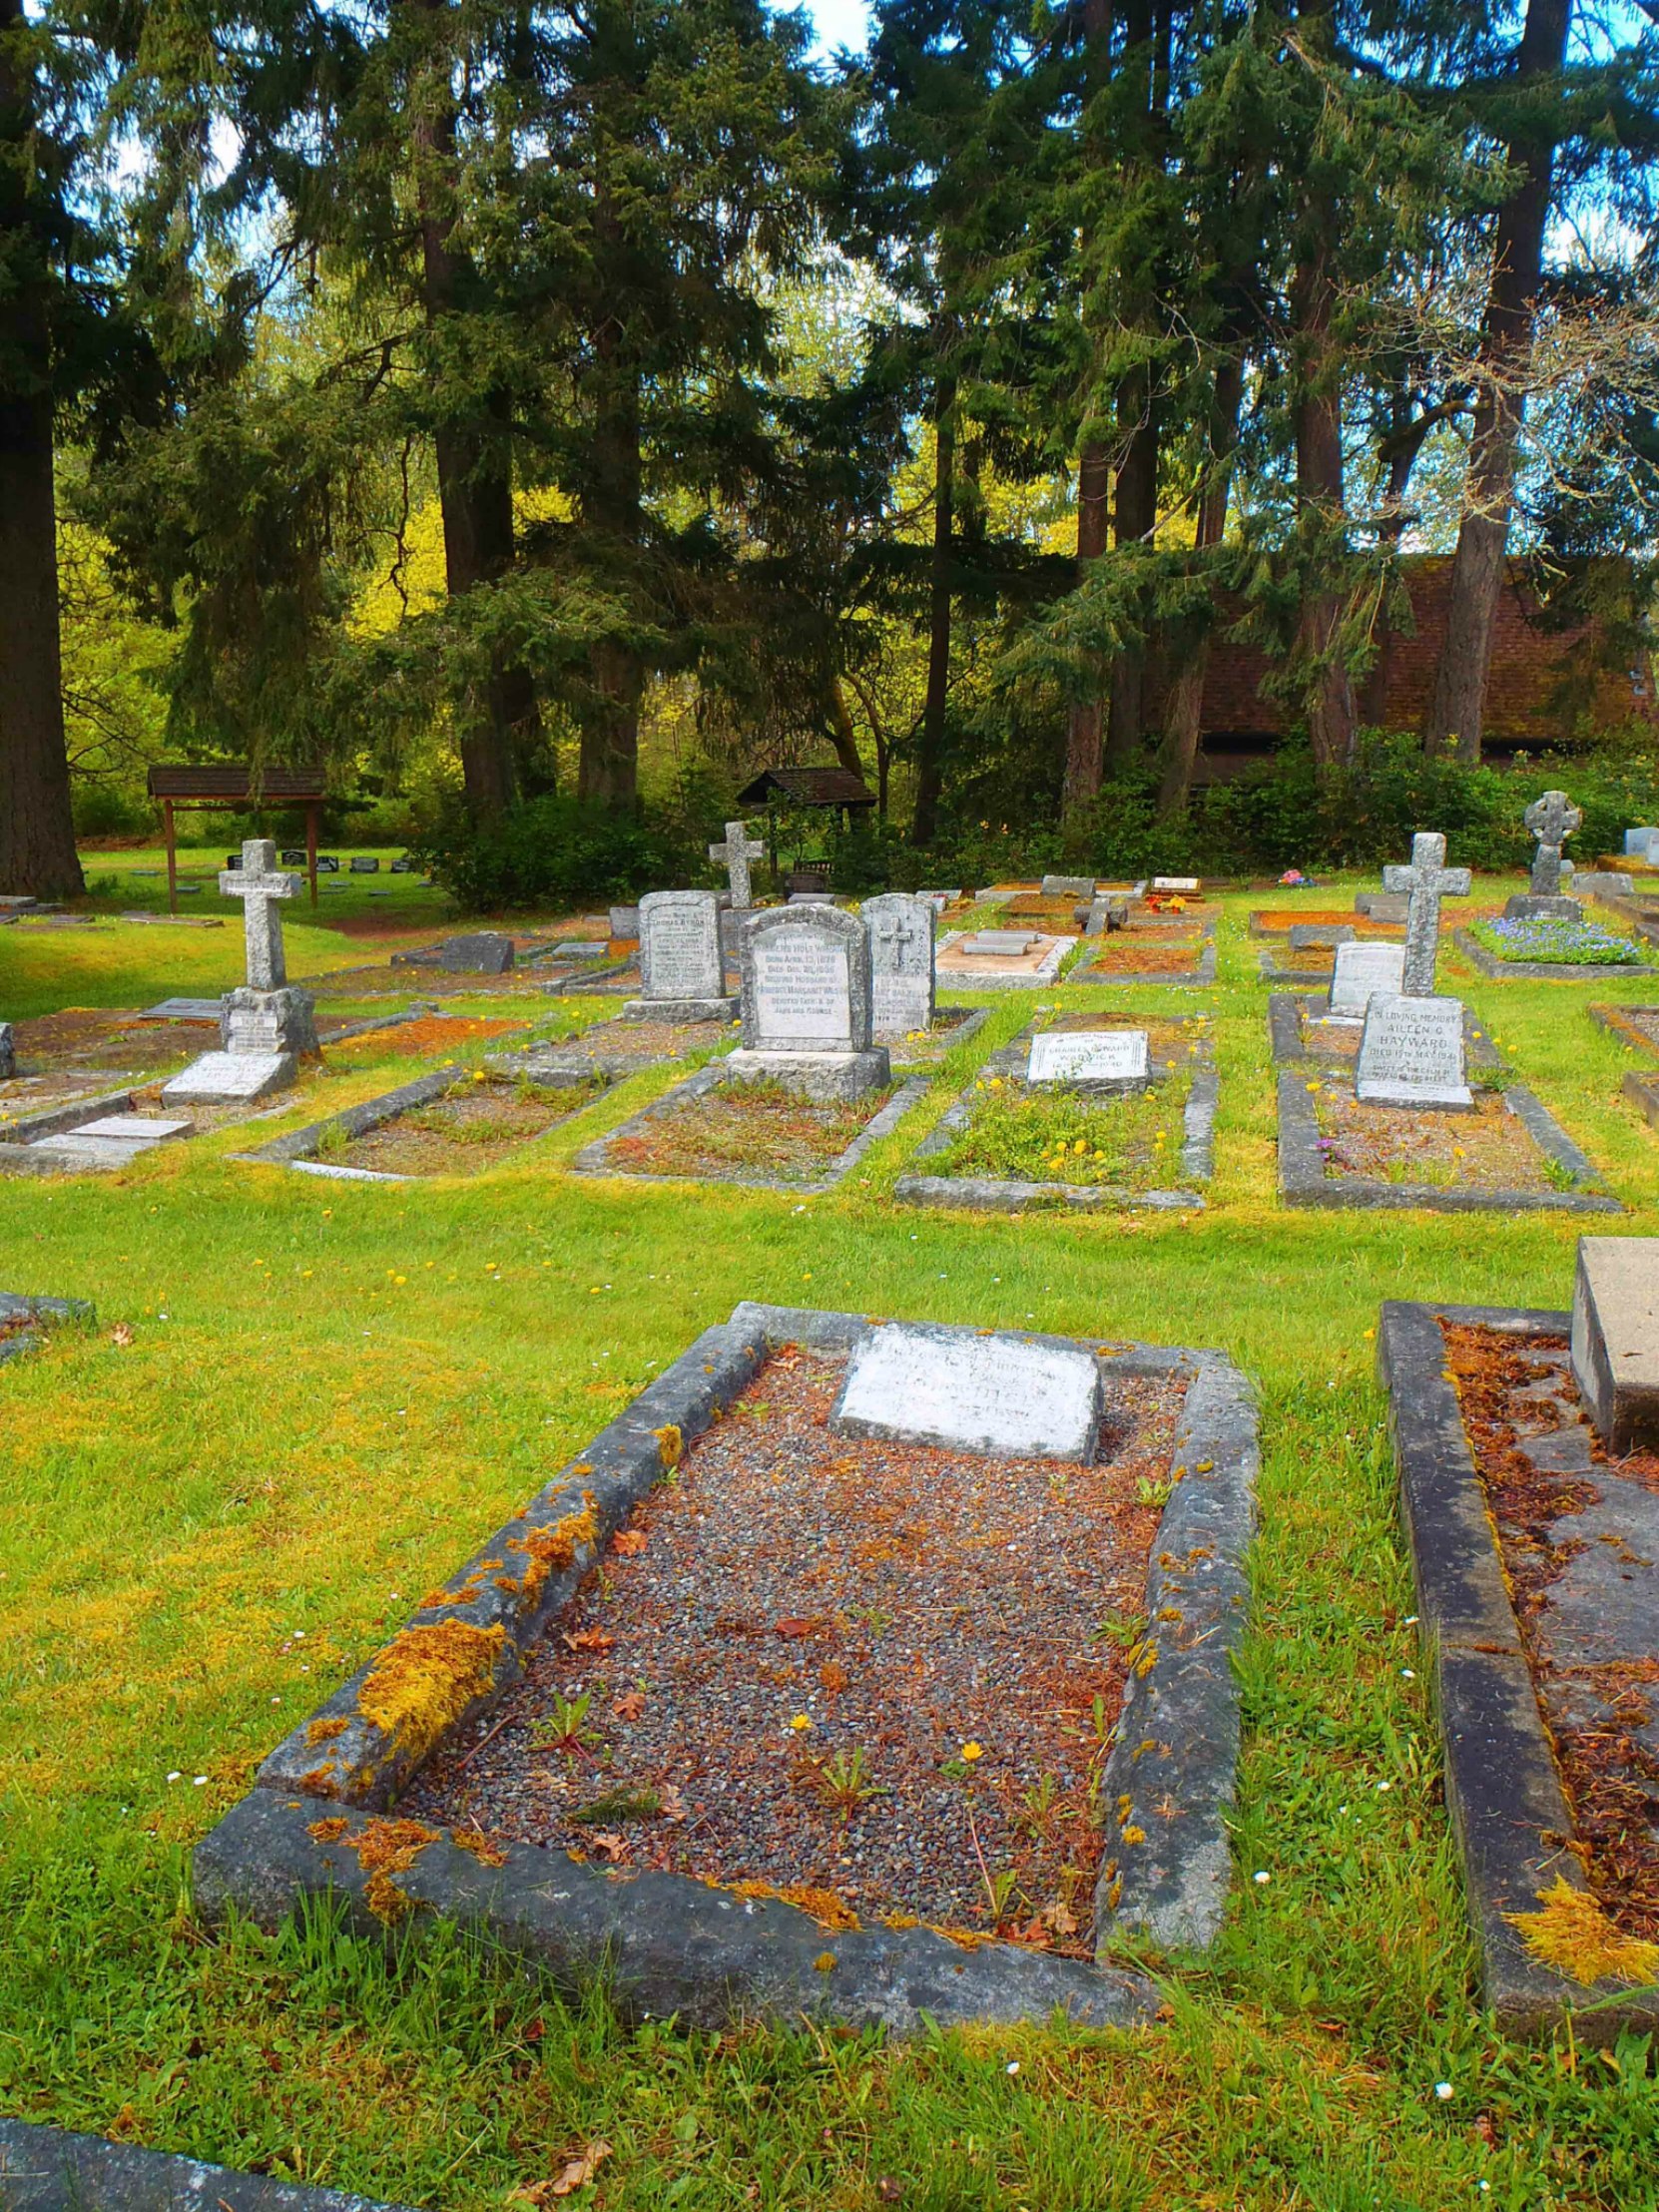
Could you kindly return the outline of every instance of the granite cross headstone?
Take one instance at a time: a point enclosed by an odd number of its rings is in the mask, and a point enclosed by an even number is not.
[[[1530,890],[1534,895],[1555,896],[1561,889],[1562,849],[1564,841],[1582,826],[1582,812],[1570,803],[1564,793],[1551,790],[1527,807],[1523,818],[1525,826],[1537,842],[1530,878]]]
[[[753,905],[750,863],[765,855],[765,844],[750,837],[748,824],[742,820],[725,824],[725,841],[709,845],[709,858],[727,865],[731,898],[733,908],[746,909]]]
[[[280,988],[286,981],[280,915],[276,902],[295,896],[300,885],[294,875],[276,870],[275,844],[270,840],[246,840],[240,868],[220,873],[220,894],[244,900],[248,987],[264,990]]]
[[[1434,993],[1440,902],[1443,895],[1468,895],[1471,881],[1469,868],[1445,866],[1445,837],[1441,833],[1419,832],[1413,836],[1411,861],[1407,864],[1390,864],[1382,870],[1385,890],[1408,893],[1403,981],[1404,996],[1427,997]]]
[[[888,1040],[931,1029],[934,1012],[934,908],[926,897],[899,892],[875,896],[862,902],[861,915],[870,935],[873,1035]]]

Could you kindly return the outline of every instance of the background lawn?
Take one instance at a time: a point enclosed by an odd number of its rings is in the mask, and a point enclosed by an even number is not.
[[[1564,1306],[1580,1219],[1290,1214],[1277,1207],[1267,1000],[1245,914],[1300,895],[1255,892],[1225,901],[1216,990],[1050,990],[1034,1003],[1211,1012],[1223,1085],[1210,1211],[1198,1216],[959,1218],[892,1208],[883,1194],[973,1068],[1028,1020],[1034,999],[1010,993],[858,1175],[825,1198],[565,1178],[557,1165],[678,1078],[669,1068],[630,1078],[507,1171],[418,1187],[339,1184],[232,1163],[239,1131],[160,1150],[117,1179],[0,1180],[0,1289],[91,1298],[99,1322],[0,1372],[0,2104],[6,2111],[436,2207],[502,2206],[589,2140],[612,2146],[586,2199],[612,2207],[1167,2208],[1629,2207],[1659,2204],[1659,2095],[1645,2051],[1506,2044],[1479,2017],[1372,1364],[1379,1300],[1393,1296]],[[279,1936],[206,1936],[189,1905],[189,1847],[242,1794],[261,1755],[694,1335],[748,1297],[953,1322],[1224,1348],[1261,1389],[1265,1451],[1232,1919],[1212,1958],[1169,1975],[1173,2022],[1143,2035],[989,2031],[892,2048],[851,2037],[631,2031],[452,1940],[391,1957],[318,1915]],[[1589,999],[1659,1000],[1659,976],[1580,984],[1483,981],[1448,951],[1441,969],[1633,1211],[1593,1230],[1659,1234],[1658,1138],[1617,1092],[1635,1053],[1586,1019]],[[241,929],[0,934],[0,1016],[224,987],[241,973]],[[390,1087],[415,1065],[380,1047],[308,1086],[295,1122]],[[289,968],[303,975],[362,956],[336,927],[345,898],[289,928]],[[464,1011],[554,1011],[479,995]],[[586,1023],[612,1004],[583,997],[558,1010]],[[1302,898],[1348,905],[1355,882]]]

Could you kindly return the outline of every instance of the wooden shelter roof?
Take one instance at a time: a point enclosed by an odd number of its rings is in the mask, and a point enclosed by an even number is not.
[[[836,808],[867,808],[876,805],[875,797],[856,775],[840,767],[788,767],[763,769],[736,797],[739,807],[782,803],[795,806]]]
[[[148,770],[148,795],[157,799],[220,801],[231,804],[253,800],[274,803],[319,802],[327,797],[323,773],[319,768],[257,768],[247,764],[156,764]]]

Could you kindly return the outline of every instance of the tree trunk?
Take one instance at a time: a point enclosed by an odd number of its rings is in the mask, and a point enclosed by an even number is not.
[[[445,553],[446,589],[452,598],[509,573],[516,557],[506,405],[496,401],[486,408],[482,422],[451,414],[441,420],[433,438]],[[457,739],[468,806],[478,821],[498,819],[518,796],[517,754],[533,750],[540,736],[539,712],[531,674],[496,651],[484,686],[470,686],[458,707]],[[453,109],[442,97],[418,101],[411,129],[416,172],[416,201],[422,249],[423,308],[429,325],[466,308],[475,278],[468,257],[454,245],[455,123]],[[411,0],[433,27],[449,12],[446,0]],[[432,81],[446,82],[448,57],[438,36]]]
[[[839,766],[862,781],[864,773],[853,724],[838,677],[831,677],[827,697],[829,733]],[[885,813],[878,794],[878,811]]]
[[[0,0],[0,266],[10,266],[13,285],[6,310],[8,351],[18,369],[0,389],[0,891],[51,898],[69,897],[85,889],[74,836],[62,698],[54,478],[54,414],[44,293],[49,277],[44,241],[29,206],[33,164],[26,151],[35,127],[31,90],[16,42],[23,19],[22,0]]]
[[[611,541],[619,571],[626,573],[638,551],[642,527],[642,458],[638,373],[624,355],[621,332],[609,323],[596,335],[595,410],[591,474],[583,498],[583,519],[597,537]],[[624,812],[638,812],[639,713],[645,673],[638,655],[620,641],[608,640],[594,647],[590,656],[592,699],[581,715],[579,798]]]
[[[929,643],[926,691],[916,757],[916,786],[910,835],[912,846],[928,845],[936,833],[946,730],[952,617],[951,568],[953,554],[955,429],[953,417],[954,385],[942,379],[935,388],[935,484],[929,598]]]
[[[1200,631],[1172,686],[1166,710],[1163,767],[1159,799],[1160,816],[1174,819],[1186,813],[1202,730],[1202,707],[1214,617]],[[1216,369],[1210,467],[1200,504],[1195,535],[1195,551],[1200,557],[1224,541],[1233,463],[1243,396],[1244,362],[1242,354],[1221,360]]]
[[[1518,444],[1526,404],[1522,378],[1530,345],[1552,185],[1554,138],[1546,129],[1511,141],[1508,159],[1525,172],[1517,190],[1499,211],[1480,353],[1485,376],[1474,408],[1464,506],[1452,571],[1446,628],[1424,735],[1429,752],[1452,750],[1461,762],[1479,761],[1494,620],[1503,580]],[[1519,82],[1557,71],[1564,62],[1572,0],[1529,0],[1514,79]]]
[[[1101,781],[1105,714],[1099,696],[1070,702],[1067,713],[1067,744],[1061,807],[1062,825],[1074,822],[1098,796]],[[1079,448],[1077,505],[1078,513],[1076,564],[1079,586],[1086,581],[1089,565],[1106,551],[1108,541],[1111,483],[1110,457],[1102,439],[1084,434]],[[1083,0],[1082,21],[1086,45],[1085,98],[1088,102],[1104,93],[1111,69],[1112,0]],[[1093,133],[1089,135],[1090,158],[1100,151]]]

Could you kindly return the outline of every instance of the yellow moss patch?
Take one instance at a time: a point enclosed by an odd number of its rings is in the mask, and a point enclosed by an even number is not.
[[[1648,1985],[1659,1979],[1659,1944],[1622,1935],[1590,1893],[1571,1889],[1559,1876],[1550,1890],[1538,1894],[1539,1912],[1504,1916],[1521,1935],[1528,1951],[1544,1963],[1586,1986],[1605,1976]]]
[[[343,1733],[347,1725],[345,1720],[337,1718],[314,1719],[307,1725],[305,1736],[306,1746],[313,1747],[333,1740]]]
[[[932,1933],[966,1950],[974,1950],[998,1939],[990,1934],[943,1925],[928,1924]]]
[[[307,1832],[312,1839],[322,1844],[330,1844],[340,1841],[345,1835],[349,1826],[348,1820],[344,1816],[327,1817],[309,1825]]]
[[[685,1444],[681,1429],[674,1423],[652,1431],[658,1443],[661,1461],[665,1470],[671,1470],[680,1464]]]
[[[881,1915],[881,1926],[895,1932],[901,1932],[920,1926],[920,1922],[917,1916],[896,1912]]]
[[[485,1866],[498,1867],[506,1863],[506,1853],[491,1844],[480,1829],[474,1827],[451,1829],[450,1840],[458,1848],[469,1853]]]
[[[507,1636],[500,1624],[484,1629],[462,1621],[419,1623],[402,1631],[381,1655],[359,1692],[358,1705],[362,1715],[417,1759],[426,1755],[476,1698],[488,1691]]]
[[[785,1903],[804,1913],[826,1928],[843,1932],[858,1931],[860,1924],[858,1918],[840,1897],[831,1892],[807,1885],[778,1887],[756,1879],[732,1885],[733,1893],[747,1898],[774,1900]]]
[[[583,1510],[566,1515],[549,1529],[534,1531],[522,1538],[510,1539],[506,1548],[527,1554],[527,1566],[517,1586],[527,1597],[534,1598],[553,1572],[574,1565],[580,1546],[596,1544],[598,1532],[597,1516],[592,1493],[583,1492]],[[499,1586],[508,1589],[516,1586],[503,1580]]]

